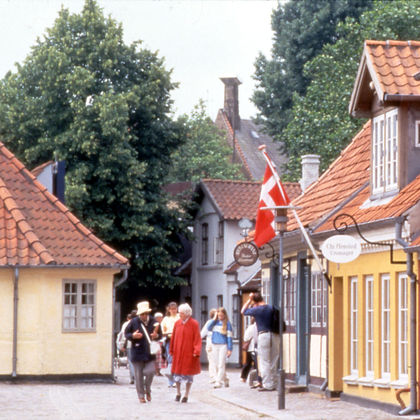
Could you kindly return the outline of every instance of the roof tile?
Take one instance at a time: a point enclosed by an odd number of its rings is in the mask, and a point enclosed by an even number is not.
[[[255,220],[261,191],[261,182],[240,181],[209,179],[205,179],[201,181],[202,188],[208,192],[212,199],[219,209],[225,219],[234,220],[239,220],[242,218],[247,218],[251,220]],[[301,189],[299,183],[289,183],[287,182],[283,184],[290,199],[296,198],[301,193]]]

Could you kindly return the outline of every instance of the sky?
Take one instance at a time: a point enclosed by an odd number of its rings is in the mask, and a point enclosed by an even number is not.
[[[239,111],[241,118],[250,118],[256,115],[257,110],[250,100],[256,84],[252,77],[255,71],[254,64],[257,57],[260,52],[269,57],[273,41],[273,33],[271,29],[271,14],[278,4],[276,0],[97,0],[107,17],[109,15],[123,25],[124,41],[128,44],[141,39],[145,48],[158,52],[158,56],[165,58],[165,69],[172,69],[172,81],[181,83],[179,88],[172,92],[175,115],[190,113],[200,99],[204,100],[210,117],[214,119],[219,108],[223,107],[224,87],[219,77],[238,77],[242,83],[239,88]],[[0,0],[0,79],[10,70],[15,71],[15,62],[22,63],[38,37],[42,37],[46,29],[52,27],[62,5],[73,13],[80,13],[85,0]]]

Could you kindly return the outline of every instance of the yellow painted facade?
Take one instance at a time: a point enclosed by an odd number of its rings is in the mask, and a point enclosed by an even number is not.
[[[406,280],[406,294],[400,287],[400,278],[405,276],[406,264],[390,264],[390,254],[388,250],[379,252],[363,253],[354,261],[344,264],[329,263],[329,273],[332,279],[332,293],[329,293],[329,381],[328,386],[331,391],[342,391],[347,394],[370,399],[386,403],[397,404],[395,394],[397,389],[409,386],[409,377],[411,373],[409,367],[410,354],[409,329],[410,296],[409,279]],[[373,322],[373,346],[371,366],[373,370],[368,371],[369,359],[368,341],[370,343],[368,321],[372,315],[372,304],[369,307],[367,290],[372,286]],[[389,348],[389,374],[384,372],[383,364],[387,358],[383,348]],[[402,316],[401,306],[406,306],[407,327],[403,329],[401,322]],[[408,341],[406,348],[408,353],[402,355],[401,334],[405,334]],[[402,250],[394,252],[394,260],[405,261],[406,255]],[[406,358],[407,372],[401,375],[400,362]],[[389,336],[387,340],[383,327],[389,315]],[[383,279],[389,277],[389,295],[384,291]],[[414,270],[418,276],[418,255],[414,254]],[[409,401],[409,393],[403,393],[402,397],[407,405]],[[405,304],[401,302],[401,294],[405,295]],[[389,304],[384,301],[386,295],[389,296]],[[387,315],[384,316],[384,306],[390,306],[386,308]],[[390,344],[384,347],[384,341]],[[352,290],[356,300],[352,298]]]
[[[119,272],[114,269],[71,269],[49,268],[19,268],[18,289],[17,353],[16,375],[81,375],[85,374],[112,375],[112,351],[113,341],[112,332],[113,310],[113,275]],[[63,332],[63,280],[64,280],[92,280],[96,283],[95,300],[95,332]],[[11,375],[13,366],[13,309],[14,269],[2,268],[0,272],[0,349],[0,375]]]

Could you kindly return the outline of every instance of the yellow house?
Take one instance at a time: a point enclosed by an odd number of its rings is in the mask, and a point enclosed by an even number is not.
[[[284,238],[284,315],[287,326],[283,346],[284,368],[292,381],[325,390],[327,394],[405,414],[415,412],[418,406],[417,383],[420,375],[418,359],[418,302],[417,281],[419,274],[420,228],[420,93],[420,41],[366,41],[350,104],[350,111],[353,116],[370,119],[323,175],[305,190],[303,194],[292,202],[315,247],[319,250],[329,237],[345,233],[361,244],[361,254],[351,262],[338,263],[322,258],[323,267],[327,269],[331,287],[326,283],[306,247],[296,221],[290,213]],[[266,294],[276,295],[277,269],[270,262],[270,250],[278,252],[277,241],[273,240],[262,252],[262,280],[267,289]]]
[[[116,275],[124,275],[128,267],[128,260],[106,245],[96,237],[60,202],[0,143],[0,320],[0,379],[37,378],[69,379],[74,378],[96,378],[111,379],[113,374],[112,354],[113,350],[113,297]]]

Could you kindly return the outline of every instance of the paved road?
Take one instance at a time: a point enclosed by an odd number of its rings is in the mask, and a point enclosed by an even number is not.
[[[377,410],[368,409],[338,400],[334,401],[328,400],[318,395],[307,393],[286,395],[286,410],[277,410],[277,392],[260,393],[239,381],[239,373],[238,369],[229,371],[231,387],[213,390],[209,385],[206,372],[196,376],[188,404],[174,402],[175,390],[167,388],[166,377],[155,377],[152,389],[152,402],[143,405],[138,402],[134,385],[128,385],[128,371],[121,367],[117,372],[118,377],[116,384],[52,384],[44,383],[18,384],[0,383],[0,419],[17,420],[120,420],[140,419],[145,420],[198,420],[202,419],[221,420],[232,420],[279,419],[292,420],[351,419],[388,420],[400,418]]]

